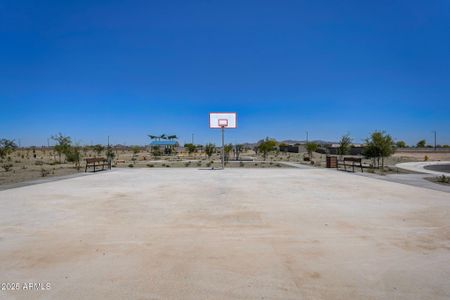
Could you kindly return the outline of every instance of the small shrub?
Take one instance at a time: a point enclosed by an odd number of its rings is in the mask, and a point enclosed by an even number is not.
[[[240,167],[244,167],[244,162],[241,161],[239,164]]]
[[[155,166],[152,164],[147,164],[147,167],[153,168]]]
[[[281,164],[277,163],[276,165],[277,167],[281,167]]]
[[[35,165],[37,166],[41,166],[45,163],[43,161],[37,160],[39,161],[35,161]]]
[[[211,167],[211,163],[209,161],[206,166],[209,167]]]
[[[15,160],[15,163],[21,163],[21,161],[19,160]]]
[[[45,177],[49,175],[50,173],[49,171],[43,168],[42,167],[40,173],[41,171],[41,177]],[[54,175],[54,172],[53,173]]]
[[[450,183],[450,177],[448,177],[444,175],[437,177],[437,181],[441,183]]]
[[[190,163],[191,162],[187,162],[183,165],[186,167],[189,167]]]
[[[3,164],[2,167],[5,171],[6,172],[8,172],[12,169],[13,165],[11,164]]]
[[[426,154],[424,157],[424,161],[428,161],[429,159],[429,158]]]
[[[128,166],[129,168],[133,168],[135,166],[133,164],[129,164]]]
[[[167,168],[170,168],[170,165],[166,165]]]
[[[24,165],[25,166],[22,166],[23,171],[24,170],[28,168]]]
[[[197,165],[199,168],[202,164],[202,162],[200,160],[198,163],[197,161]]]

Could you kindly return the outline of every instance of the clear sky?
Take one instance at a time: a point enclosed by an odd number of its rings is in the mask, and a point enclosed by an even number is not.
[[[90,1],[0,0],[0,137],[20,139],[22,145],[46,145],[48,137],[59,132],[71,136],[80,144],[105,143],[109,134],[113,143],[140,144],[148,143],[147,134],[178,134],[181,143],[191,140],[191,134],[195,133],[195,142],[220,142],[220,132],[208,128],[208,111],[238,111],[240,128],[226,131],[229,142],[255,141],[268,136],[280,139],[304,139],[307,130],[311,139],[338,140],[341,135],[349,132],[357,143],[374,130],[385,130],[396,139],[402,139],[411,144],[423,138],[432,143],[433,129],[438,131],[438,143],[450,145],[450,0],[362,1],[263,1],[170,1]]]

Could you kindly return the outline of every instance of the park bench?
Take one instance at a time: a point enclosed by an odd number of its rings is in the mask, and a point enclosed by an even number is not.
[[[340,163],[344,166],[344,170],[347,171],[346,167],[352,167],[352,172],[355,172],[355,166],[359,167],[361,168],[361,172],[363,172],[362,160],[361,158],[349,157],[344,157],[342,162]]]
[[[111,163],[105,158],[86,158],[86,163],[85,172],[87,172],[87,170],[89,167],[93,167],[93,171],[96,172],[96,170],[100,170],[97,168],[101,167],[101,170],[105,170],[105,166],[106,167],[109,169],[111,169]]]

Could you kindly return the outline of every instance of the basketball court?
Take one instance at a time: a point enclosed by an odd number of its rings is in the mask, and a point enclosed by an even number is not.
[[[3,282],[51,282],[51,289],[44,291],[0,291],[3,296],[18,299],[329,299],[448,299],[450,295],[450,207],[449,194],[325,169],[227,169],[220,172],[192,169],[118,169],[97,174],[0,191],[0,272]]]

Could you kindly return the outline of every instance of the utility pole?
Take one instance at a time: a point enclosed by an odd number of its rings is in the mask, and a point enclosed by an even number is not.
[[[191,143],[194,144],[194,133],[192,133],[192,136]]]
[[[437,145],[436,138],[437,134],[436,130],[432,131],[434,132],[434,148],[435,152],[437,149]]]
[[[306,131],[306,141],[308,144],[309,140],[309,133],[310,132]]]

